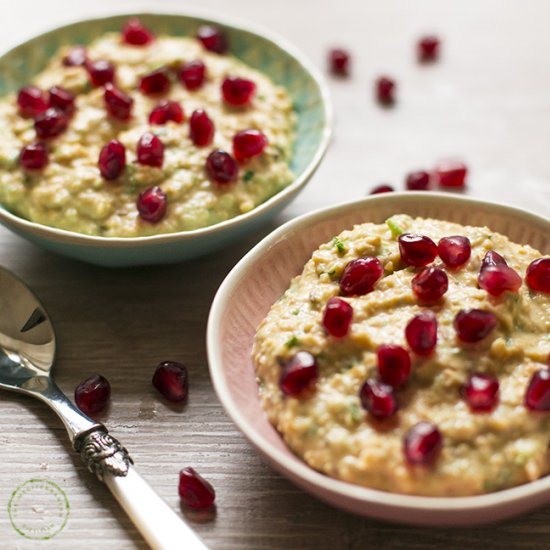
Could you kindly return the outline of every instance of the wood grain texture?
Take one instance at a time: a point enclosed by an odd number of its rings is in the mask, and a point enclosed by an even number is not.
[[[60,258],[38,249],[2,228],[0,232],[0,263],[23,278],[41,298],[56,326],[59,350],[55,376],[70,396],[79,380],[98,371],[112,381],[113,403],[103,420],[132,453],[139,471],[174,508],[178,509],[177,475],[180,468],[192,464],[216,486],[218,507],[213,515],[184,514],[213,549],[452,548],[546,548],[550,539],[550,506],[494,527],[456,530],[419,529],[364,519],[330,508],[291,485],[264,465],[224,413],[213,392],[206,363],[204,334],[209,305],[220,282],[237,260],[263,235],[257,234],[215,256],[173,266],[115,270],[99,268]],[[547,31],[550,6],[545,0],[476,0],[356,1],[280,0],[270,3],[251,0],[202,0],[201,6],[258,22],[287,37],[323,68],[328,46],[342,44],[355,54],[352,79],[330,81],[337,118],[333,143],[318,173],[296,202],[283,213],[277,223],[318,207],[362,196],[375,185],[386,181],[400,187],[407,171],[432,166],[438,158],[453,155],[464,159],[471,168],[469,195],[520,205],[550,216],[550,165],[547,146],[550,133],[550,35]],[[0,537],[2,548],[146,548],[144,543],[105,488],[88,474],[70,449],[62,425],[42,405],[20,396],[4,393],[0,396]],[[72,508],[66,528],[51,541],[26,541],[10,527],[6,502],[16,486],[33,477],[53,480],[66,492]],[[0,48],[45,28],[89,13],[88,2],[19,0],[0,8]],[[189,366],[191,385],[190,402],[181,409],[170,407],[157,398],[149,382],[157,362],[168,358],[182,361]],[[434,30],[444,38],[444,52],[440,64],[423,67],[415,63],[413,45],[418,34]],[[393,74],[399,82],[398,103],[393,109],[380,109],[372,99],[372,80],[381,73]],[[95,10],[129,6],[133,4],[122,0],[94,0]],[[185,2],[148,2],[141,7],[167,6],[184,9]]]

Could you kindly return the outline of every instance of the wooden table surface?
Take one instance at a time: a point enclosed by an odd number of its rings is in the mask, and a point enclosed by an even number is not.
[[[211,387],[205,353],[205,325],[212,298],[227,272],[262,235],[255,235],[217,255],[178,265],[116,270],[95,267],[51,255],[0,227],[0,264],[17,273],[38,293],[56,325],[59,352],[55,372],[60,385],[70,396],[78,382],[92,373],[102,373],[112,384],[112,405],[103,420],[131,452],[142,475],[178,511],[177,471],[191,464],[213,483],[217,492],[217,509],[208,515],[184,514],[213,549],[316,548],[541,548],[550,547],[550,506],[498,525],[468,529],[420,529],[361,518],[333,509],[298,489],[267,467],[225,414]],[[201,0],[201,6],[260,23],[290,39],[323,69],[327,47],[342,44],[353,52],[353,75],[346,80],[329,79],[336,113],[335,137],[324,162],[304,192],[263,234],[287,219],[325,205],[364,196],[375,184],[386,182],[402,187],[406,172],[433,166],[440,157],[455,156],[466,161],[471,171],[468,195],[519,205],[550,216],[550,32],[550,4],[545,0],[414,0],[341,0],[337,3],[315,0],[279,0],[270,3],[251,0]],[[145,544],[106,489],[89,474],[71,450],[62,425],[43,405],[7,392],[0,398],[0,537],[2,548],[145,548]],[[70,515],[65,529],[50,541],[27,541],[11,527],[6,506],[13,491],[31,477],[51,480],[64,490],[70,503]],[[3,3],[0,12],[0,48],[48,27],[101,10],[134,6],[126,1],[20,0]],[[169,407],[156,396],[149,380],[158,361],[176,359],[188,365],[191,383],[189,403],[181,409]],[[413,45],[417,36],[435,30],[443,39],[443,56],[435,66],[420,66],[415,62]],[[392,109],[380,109],[372,99],[372,80],[383,72],[398,80],[398,104]],[[159,5],[185,10],[185,2],[151,2],[140,7]]]

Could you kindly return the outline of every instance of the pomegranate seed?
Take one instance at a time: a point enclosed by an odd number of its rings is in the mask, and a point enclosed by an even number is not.
[[[153,386],[160,392],[165,399],[172,402],[182,402],[188,397],[188,374],[187,369],[182,363],[171,361],[162,361],[157,367],[153,376],[152,381]]]
[[[215,150],[207,156],[206,165],[206,170],[209,178],[216,183],[220,185],[225,185],[235,181],[238,176],[238,165],[231,155],[221,150]]]
[[[402,261],[408,265],[419,267],[424,266],[430,263],[436,258],[438,251],[436,244],[429,237],[416,234],[406,233],[399,236],[398,240],[400,253]]]
[[[439,186],[449,188],[461,188],[465,187],[465,180],[467,173],[467,168],[463,163],[458,161],[448,160],[440,163],[436,166],[434,174],[435,180]]]
[[[350,55],[345,49],[336,48],[329,51],[329,66],[330,70],[334,75],[343,76],[348,76],[349,72]]]
[[[482,261],[481,266],[481,271],[489,267],[493,267],[498,265],[502,265],[506,266],[508,265],[506,261],[503,256],[502,256],[497,252],[493,250],[489,250],[485,255]]]
[[[371,195],[389,192],[394,192],[394,188],[391,186],[386,184],[382,184],[372,189],[370,193]]]
[[[162,67],[145,75],[141,78],[139,86],[142,93],[148,95],[164,94],[170,89],[170,80],[167,68]]]
[[[136,205],[139,213],[140,218],[151,223],[157,223],[163,219],[166,213],[167,205],[167,196],[163,190],[157,186],[149,188],[139,194]]]
[[[405,329],[405,334],[407,342],[414,352],[419,355],[428,355],[434,350],[437,343],[437,332],[438,324],[434,313],[430,311],[426,311],[417,315],[410,320]]]
[[[164,145],[160,138],[151,132],[145,132],[138,141],[137,148],[137,162],[140,164],[159,168],[162,167],[164,156]]]
[[[531,290],[547,293],[550,293],[550,258],[538,258],[530,263],[526,272],[526,282]]]
[[[387,105],[390,105],[394,103],[395,99],[394,95],[396,86],[395,82],[391,78],[385,77],[381,77],[376,80],[375,85],[376,96],[379,103]]]
[[[228,41],[225,33],[218,27],[211,25],[202,25],[197,32],[197,38],[202,44],[205,49],[219,54],[223,54],[227,52],[228,48]]]
[[[439,53],[439,48],[440,42],[437,36],[432,35],[428,35],[421,38],[418,43],[417,47],[418,57],[421,62],[431,62],[437,60]]]
[[[532,411],[546,411],[550,410],[550,371],[546,369],[544,370],[539,370],[532,375],[527,388],[524,401],[526,408]]]
[[[48,107],[48,98],[45,92],[34,86],[27,86],[20,89],[17,96],[17,104],[21,115],[31,117],[35,117],[44,112]]]
[[[39,142],[32,143],[23,147],[20,154],[19,161],[22,168],[26,170],[39,170],[45,167],[48,162],[48,152],[44,144]]]
[[[325,308],[323,318],[323,325],[329,334],[335,337],[344,337],[348,332],[352,321],[353,313],[353,308],[349,303],[337,297],[333,297],[328,300]]]
[[[481,269],[478,278],[478,283],[479,287],[487,291],[490,295],[498,297],[507,291],[513,292],[517,292],[521,286],[522,280],[516,271],[507,265],[499,265],[495,266],[492,266]]]
[[[109,61],[99,59],[101,60],[89,61],[86,62],[86,66],[91,82],[94,87],[99,87],[104,85],[109,82],[113,82],[115,74],[115,69],[113,64]]]
[[[498,401],[499,383],[497,379],[490,375],[484,374],[472,374],[469,378],[463,390],[464,397],[470,409],[474,412],[488,412],[495,408]]]
[[[68,124],[68,120],[66,114],[54,107],[51,107],[36,117],[34,124],[34,128],[38,137],[43,139],[55,137],[62,133],[66,128]]]
[[[238,162],[242,162],[254,157],[259,156],[264,151],[268,144],[267,138],[261,131],[253,129],[248,129],[238,132],[233,138],[233,149],[234,157]]]
[[[357,296],[366,294],[372,291],[375,285],[383,275],[384,269],[379,259],[374,257],[363,257],[350,261],[345,267],[339,285],[341,291],[345,296],[355,295]]]
[[[442,445],[442,437],[440,432],[437,427],[430,422],[426,421],[421,421],[409,429],[404,436],[404,453],[406,461],[412,465],[426,465],[432,463],[440,452]]]
[[[95,374],[91,376],[78,384],[74,395],[76,404],[81,411],[88,415],[93,415],[102,412],[106,407],[109,401],[111,393],[111,388],[107,379],[100,375]]]
[[[425,171],[416,171],[408,174],[406,180],[406,188],[409,190],[427,190],[429,186],[430,182],[430,174]]]
[[[495,314],[489,311],[477,309],[470,309],[468,310],[461,310],[456,316],[454,322],[454,327],[460,340],[467,343],[473,343],[478,342],[485,338],[497,326],[497,319]]]
[[[448,276],[442,269],[431,266],[423,268],[412,280],[411,283],[412,289],[416,296],[423,302],[430,303],[435,302],[441,298],[446,292],[448,289]]]
[[[201,476],[191,467],[186,467],[180,471],[179,478],[178,492],[182,503],[187,506],[194,509],[205,509],[211,507],[215,500],[215,492],[211,484]]]
[[[315,357],[310,353],[306,351],[300,351],[289,360],[282,365],[281,374],[279,382],[281,391],[286,395],[296,397],[302,396],[307,392],[314,387],[318,377],[318,367]]]
[[[438,243],[438,254],[445,265],[451,268],[458,268],[463,266],[469,259],[471,255],[471,246],[470,241],[467,237],[461,236],[451,236],[447,237],[443,237]]]
[[[197,109],[192,114],[190,121],[190,138],[196,146],[201,147],[209,145],[213,140],[215,129],[213,121],[208,116],[205,110],[201,109]]]
[[[62,62],[64,66],[84,66],[87,61],[87,52],[84,46],[74,46],[67,54],[63,59]]]
[[[183,65],[179,71],[179,79],[186,89],[191,91],[199,89],[204,83],[206,71],[204,63],[199,60],[193,60]]]
[[[182,123],[185,117],[183,109],[178,102],[169,100],[162,100],[154,107],[149,116],[149,123],[157,125],[163,125],[169,121],[173,121],[177,123]]]
[[[154,34],[137,19],[133,18],[128,21],[124,26],[122,30],[122,39],[126,44],[138,46],[143,46],[151,43],[154,39]]]
[[[229,104],[235,106],[241,106],[250,103],[255,92],[256,88],[255,83],[250,80],[231,76],[224,79],[222,85],[222,93],[224,101]]]
[[[126,155],[124,145],[117,140],[113,139],[106,144],[102,149],[99,156],[98,165],[102,177],[107,180],[115,180],[121,175],[124,170],[126,163]]]
[[[359,393],[360,400],[363,408],[367,411],[374,417],[378,419],[383,419],[393,416],[397,410],[397,403],[392,386],[377,380],[369,379],[362,386]]]
[[[408,351],[399,345],[387,345],[385,344],[378,347],[377,352],[377,364],[380,377],[382,381],[395,387],[403,383],[409,378],[411,370],[411,360]]]
[[[54,107],[60,110],[69,116],[72,115],[75,109],[75,104],[74,106],[75,99],[74,95],[69,91],[57,86],[54,86],[49,89],[49,106]]]
[[[127,121],[131,117],[131,113],[134,100],[128,95],[121,90],[117,88],[111,83],[105,83],[104,100],[108,114],[112,117],[122,121]]]

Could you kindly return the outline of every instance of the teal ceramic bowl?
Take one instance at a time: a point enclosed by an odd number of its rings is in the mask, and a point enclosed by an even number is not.
[[[200,24],[211,23],[223,27],[230,40],[232,54],[270,76],[274,82],[285,87],[293,100],[297,117],[297,134],[290,167],[296,176],[290,185],[250,212],[212,226],[195,230],[154,236],[129,238],[112,238],[89,236],[49,227],[22,219],[0,206],[0,223],[34,243],[56,253],[99,265],[112,266],[126,266],[175,262],[206,254],[222,247],[244,235],[254,232],[256,228],[278,214],[300,192],[314,172],[326,151],[330,137],[332,114],[326,83],[315,67],[283,39],[261,28],[216,17],[168,13],[131,13],[84,20],[60,27],[35,37],[17,46],[0,56],[0,96],[15,91],[27,83],[45,67],[52,55],[64,44],[87,44],[104,32],[119,30],[130,17],[137,17],[158,34],[192,36]]]

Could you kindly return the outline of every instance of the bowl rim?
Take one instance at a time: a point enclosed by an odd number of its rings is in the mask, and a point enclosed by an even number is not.
[[[371,196],[358,201],[347,201],[304,214],[287,222],[268,235],[252,248],[232,269],[219,287],[212,303],[208,318],[206,341],[208,363],[212,382],[216,393],[226,412],[250,442],[281,471],[289,473],[292,480],[301,479],[310,485],[323,489],[331,495],[348,498],[365,503],[375,503],[386,507],[422,511],[472,511],[492,508],[532,498],[541,493],[550,492],[550,475],[521,485],[495,492],[473,496],[439,497],[410,495],[388,492],[357,485],[332,478],[313,469],[298,457],[298,461],[290,461],[286,455],[263,438],[248,422],[245,416],[234,403],[225,381],[221,350],[222,346],[218,336],[223,314],[236,286],[247,276],[247,272],[256,264],[256,257],[273,246],[286,235],[298,229],[306,230],[308,226],[320,221],[328,215],[343,213],[349,209],[359,208],[364,204],[395,202],[397,207],[399,200],[405,197],[419,202],[431,199],[447,204],[459,202],[474,207],[483,207],[506,214],[523,217],[528,222],[538,222],[550,226],[550,218],[514,206],[446,193],[430,192],[398,192]]]
[[[263,214],[284,204],[287,199],[301,190],[313,175],[325,155],[332,136],[334,121],[334,112],[327,80],[313,62],[288,40],[284,37],[259,24],[220,14],[213,10],[190,7],[179,9],[175,4],[155,7],[139,2],[112,9],[105,13],[105,9],[89,10],[85,16],[67,20],[53,27],[49,27],[16,40],[0,51],[0,59],[30,41],[59,31],[79,23],[107,20],[115,17],[166,16],[185,17],[201,19],[220,26],[250,33],[265,39],[294,58],[311,77],[319,91],[325,121],[321,131],[321,140],[312,158],[300,175],[287,186],[248,212],[209,226],[192,230],[135,237],[109,237],[90,235],[61,229],[30,221],[16,215],[0,205],[0,220],[23,231],[58,242],[81,245],[87,247],[130,248],[154,244],[180,242],[213,235],[262,217]]]

